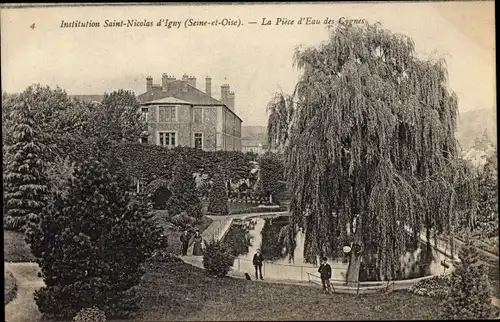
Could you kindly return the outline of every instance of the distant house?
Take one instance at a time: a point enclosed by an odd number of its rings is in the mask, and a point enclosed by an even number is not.
[[[267,143],[263,140],[259,139],[247,138],[243,138],[242,141],[242,151],[246,153],[248,152],[252,152],[260,155],[261,154],[265,153],[268,149],[268,147]]]
[[[184,75],[182,81],[163,73],[161,85],[153,84],[152,76],[146,78],[146,92],[138,96],[141,106],[141,110],[148,124],[148,133],[142,138],[141,142],[169,147],[182,146],[188,146],[209,151],[223,150],[228,151],[241,151],[241,129],[242,119],[234,112],[235,93],[230,91],[230,86],[226,84],[221,86],[221,99],[217,100],[211,96],[211,77],[206,77],[205,92],[196,89],[196,78]]]
[[[101,103],[104,97],[104,95],[67,95],[71,98],[75,98],[86,103]]]

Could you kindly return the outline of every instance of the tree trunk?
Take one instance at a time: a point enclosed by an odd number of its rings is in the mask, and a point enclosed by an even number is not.
[[[359,218],[356,225],[356,231],[354,232],[353,245],[351,249],[350,258],[346,276],[346,282],[347,286],[352,287],[357,287],[358,285],[360,269],[361,265],[362,253],[363,252],[362,247],[361,224],[361,218]]]
[[[347,272],[347,276],[346,280],[347,286],[352,287],[357,287],[359,279],[360,268],[361,264],[361,260],[362,256],[352,250],[350,258]]]
[[[139,179],[136,179],[136,183],[137,193],[140,193],[140,183]]]

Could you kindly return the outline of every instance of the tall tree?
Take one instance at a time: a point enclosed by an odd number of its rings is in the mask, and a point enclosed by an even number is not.
[[[228,195],[227,191],[226,182],[222,171],[215,174],[212,181],[212,185],[209,194],[209,199],[208,212],[212,214],[219,215],[229,215],[228,204]]]
[[[496,149],[495,151],[487,160],[484,166],[480,171],[478,179],[479,181],[479,198],[477,220],[475,228],[482,233],[481,237],[486,238],[498,237],[498,225],[499,221],[498,210],[498,180],[497,157]]]
[[[89,117],[82,118],[83,115],[87,116],[87,108],[86,104],[70,98],[65,91],[59,88],[52,89],[47,86],[42,86],[37,84],[28,87],[20,94],[11,94],[3,93],[2,98],[2,124],[7,130],[3,132],[3,138],[4,146],[10,144],[12,139],[12,134],[9,125],[13,121],[9,112],[17,105],[24,101],[32,102],[31,106],[33,118],[39,129],[39,139],[44,145],[44,150],[42,151],[47,162],[53,161],[58,155],[65,154],[66,150],[59,150],[64,146],[70,146],[74,148],[76,142],[81,142],[82,137],[86,137],[82,134],[83,121],[91,118]]]
[[[338,25],[330,30],[329,39],[318,47],[298,48],[295,53],[295,65],[303,71],[292,96],[279,92],[268,105],[269,117],[268,134],[269,142],[284,149],[286,157],[286,174],[292,198],[291,203],[292,222],[289,234],[293,239],[299,226],[305,229],[305,258],[315,258],[318,254],[336,258],[341,255],[342,246],[352,244],[347,280],[358,282],[361,257],[366,252],[378,254],[377,259],[382,278],[392,279],[398,270],[406,241],[417,241],[423,228],[429,237],[445,231],[453,232],[457,208],[474,209],[474,191],[468,168],[458,161],[457,143],[454,136],[457,118],[457,96],[448,89],[446,69],[444,60],[421,60],[415,57],[414,42],[406,36],[392,33],[378,25]]]
[[[143,273],[143,264],[155,250],[165,246],[165,240],[162,235],[162,228],[156,224],[145,203],[135,202],[127,191],[127,184],[111,172],[116,162],[102,154],[99,159],[89,158],[77,166],[67,194],[58,194],[52,203],[45,208],[38,224],[31,227],[27,234],[27,240],[40,266],[46,286],[35,292],[35,300],[41,312],[56,317],[71,317],[81,309],[95,305],[106,312],[107,316],[127,316],[137,310],[140,304],[140,300],[135,291]]]
[[[19,95],[19,99],[13,107],[11,118],[10,144],[6,147],[7,161],[4,176],[5,192],[5,199],[4,224],[6,228],[18,231],[23,231],[27,221],[36,221],[46,203],[48,194],[47,181],[45,174],[45,161],[43,157],[43,145],[40,141],[40,130],[35,122],[33,109],[36,102],[32,101],[28,95]]]
[[[96,111],[100,117],[95,119],[95,125],[100,136],[108,139],[112,141],[128,141],[137,142],[144,131],[147,131],[147,125],[141,116],[140,105],[133,92],[122,90],[118,90],[109,94],[105,93],[101,106],[96,107]]]
[[[173,170],[173,179],[169,186],[172,196],[167,200],[166,207],[171,217],[179,214],[185,211],[190,217],[201,218],[202,216],[201,207],[201,203],[196,190],[196,183],[192,172],[189,171],[189,168],[184,158],[180,157],[178,160],[176,165]]]

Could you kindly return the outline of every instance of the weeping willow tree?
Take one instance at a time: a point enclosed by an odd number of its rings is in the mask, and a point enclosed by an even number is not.
[[[271,145],[285,152],[287,183],[292,196],[290,208],[292,217],[288,232],[290,239],[295,238],[298,229],[305,229],[304,258],[312,262],[317,256],[342,257],[342,246],[351,245],[350,261],[347,276],[347,281],[358,282],[362,254],[375,255],[382,280],[394,278],[400,269],[399,258],[404,253],[406,242],[419,242],[421,234],[431,240],[441,233],[453,233],[458,211],[472,213],[475,208],[475,188],[470,169],[459,157],[459,147],[455,137],[458,103],[457,96],[448,88],[446,64],[443,59],[423,60],[416,58],[413,39],[383,29],[380,24],[368,25],[339,26],[329,30],[329,39],[316,47],[296,49],[293,63],[302,72],[293,94],[276,93],[268,106],[268,138]]]

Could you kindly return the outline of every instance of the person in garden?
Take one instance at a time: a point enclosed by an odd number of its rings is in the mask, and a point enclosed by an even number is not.
[[[262,254],[261,253],[260,249],[257,249],[257,251],[253,258],[253,264],[255,268],[255,276],[257,280],[258,278],[258,272],[261,280],[263,280],[262,269],[263,261],[264,259]]]
[[[187,230],[185,230],[183,234],[180,236],[180,240],[182,244],[182,256],[187,256],[187,254],[189,243],[190,237]]]
[[[331,266],[327,263],[327,259],[326,257],[322,257],[321,259],[321,263],[319,268],[318,271],[320,273],[321,281],[322,281],[323,291],[327,292],[325,291],[331,292],[330,277],[331,279]]]
[[[202,256],[202,238],[200,233],[199,230],[196,230],[193,240],[194,241],[193,252],[193,256]]]

